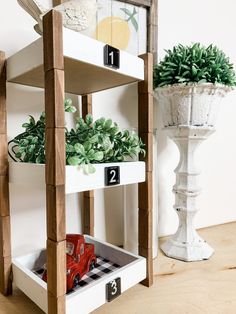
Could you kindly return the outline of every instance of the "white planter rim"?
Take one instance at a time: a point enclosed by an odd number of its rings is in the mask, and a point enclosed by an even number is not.
[[[180,84],[176,84],[155,88],[154,95],[160,105],[163,121],[165,127],[170,126],[190,125],[197,126],[215,126],[219,109],[220,102],[232,88],[223,84],[203,83],[200,84],[196,83],[189,84],[187,85],[182,83]]]
[[[196,90],[201,89],[218,90],[216,89],[224,91],[225,93],[231,91],[235,88],[233,87],[222,84],[216,83],[217,84],[209,83],[191,83],[187,84],[183,83],[178,83],[180,84],[166,85],[162,87],[158,87],[153,90],[156,92],[163,92],[177,90],[189,90],[193,89]]]
[[[178,128],[179,129],[183,129],[194,130],[192,131],[197,130],[210,130],[214,131],[217,129],[213,126],[203,125],[204,126],[188,125],[183,124],[179,124],[177,125],[172,125],[163,127],[163,130],[167,130],[170,129],[170,130]]]

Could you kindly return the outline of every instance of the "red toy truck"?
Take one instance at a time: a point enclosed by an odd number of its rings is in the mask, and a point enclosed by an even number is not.
[[[97,261],[96,256],[94,253],[94,244],[85,243],[84,235],[74,234],[67,234],[66,239],[66,244],[67,266],[67,291],[71,290],[78,285],[81,278],[88,272],[94,268]],[[45,269],[42,280],[47,281],[47,274]]]

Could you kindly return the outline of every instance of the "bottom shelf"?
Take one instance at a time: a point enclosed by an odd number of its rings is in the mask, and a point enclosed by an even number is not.
[[[95,269],[82,278],[79,286],[72,292],[66,294],[66,314],[89,313],[107,302],[107,290],[106,285],[116,278],[120,278],[121,286],[121,293],[143,280],[146,276],[146,259],[128,252],[124,250],[86,235],[85,239],[87,243],[93,243],[95,247],[95,253],[99,259]],[[19,257],[13,258],[13,272],[15,285],[19,288],[47,314],[47,284],[36,274],[35,270],[39,270],[46,262],[46,251],[45,249]]]

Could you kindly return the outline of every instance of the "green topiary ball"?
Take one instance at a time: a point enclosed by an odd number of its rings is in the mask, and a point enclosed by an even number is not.
[[[154,73],[153,77],[154,81],[154,88],[181,83],[187,84],[194,83],[217,83],[229,86],[236,86],[236,77],[233,65],[226,56],[224,52],[212,44],[207,47],[202,46],[200,43],[195,43],[189,46],[184,46],[180,44],[176,46],[171,50],[165,50],[167,53],[162,61],[154,67]]]

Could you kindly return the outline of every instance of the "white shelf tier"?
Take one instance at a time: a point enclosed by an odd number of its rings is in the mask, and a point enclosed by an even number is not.
[[[145,181],[145,162],[139,161],[135,162],[106,163],[100,164],[93,164],[96,169],[95,173],[91,174],[85,174],[83,169],[79,166],[66,166],[66,194],[68,194],[90,190],[96,189],[105,188],[105,168],[107,167],[120,166],[120,184],[114,186],[123,185],[137,183]],[[28,186],[43,189],[45,188],[45,165],[41,164],[37,164],[17,162],[9,162],[9,182],[13,184]]]
[[[66,314],[77,314],[79,308],[79,313],[84,314],[89,313],[107,302],[106,299],[106,284],[117,278],[121,278],[121,294],[125,291],[146,278],[146,259],[140,256],[131,253],[107,243],[98,240],[89,236],[85,236],[86,242],[95,244],[95,254],[121,266],[121,267],[91,283],[66,296]],[[45,262],[45,250],[42,250],[19,257],[13,259],[13,271],[14,281],[17,287],[19,288],[34,302],[47,314],[47,284],[43,281],[34,273],[31,271],[38,266],[42,266]]]
[[[144,63],[142,59],[124,51],[120,51],[120,68],[116,70],[109,67],[104,66],[104,57],[103,52],[105,44],[96,40],[69,29],[63,28],[63,42],[65,69],[65,91],[69,93],[81,95],[99,91],[139,81],[144,79]],[[41,37],[17,53],[8,58],[7,63],[7,81],[15,83],[44,88],[43,58],[43,39]]]

